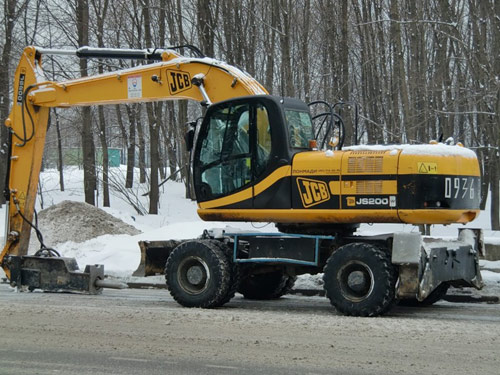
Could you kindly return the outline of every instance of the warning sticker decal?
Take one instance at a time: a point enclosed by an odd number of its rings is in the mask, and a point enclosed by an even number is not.
[[[419,162],[418,161],[417,166],[418,173],[423,174],[437,174],[438,172],[438,170],[437,163],[429,162]]]
[[[138,75],[132,75],[134,76],[129,76],[127,81],[128,85],[128,97],[129,99],[134,98],[142,98],[142,76]]]

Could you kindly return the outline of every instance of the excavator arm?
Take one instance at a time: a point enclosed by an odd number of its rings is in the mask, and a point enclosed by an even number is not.
[[[191,99],[205,105],[240,96],[267,94],[265,88],[249,75],[237,68],[216,60],[204,57],[198,52],[199,57],[185,57],[170,49],[149,51],[145,50],[100,49],[84,47],[74,51],[62,50],[50,50],[31,46],[25,48],[15,72],[14,91],[14,100],[10,114],[4,124],[10,129],[10,158],[8,168],[8,179],[4,192],[8,206],[8,221],[6,243],[0,255],[0,263],[10,280],[12,267],[5,261],[7,255],[20,256],[26,255],[32,226],[37,188],[42,160],[50,108],[171,100]],[[81,58],[110,58],[152,60],[160,60],[153,63],[98,75],[57,82],[45,80],[42,66],[42,59],[45,54],[75,55]]]

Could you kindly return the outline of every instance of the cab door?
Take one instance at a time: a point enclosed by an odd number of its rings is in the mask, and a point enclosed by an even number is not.
[[[204,121],[198,137],[197,147],[195,153],[194,166],[195,188],[198,202],[204,202],[225,197],[229,198],[218,202],[216,206],[227,206],[236,205],[240,207],[250,207],[252,200],[252,191],[251,187],[252,175],[252,135],[251,126],[253,115],[252,105],[248,103],[227,103],[223,105],[219,105]]]

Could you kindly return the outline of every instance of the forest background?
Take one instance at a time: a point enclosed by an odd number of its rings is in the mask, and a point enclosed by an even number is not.
[[[479,156],[483,176],[482,193],[482,209],[489,197],[491,204],[491,229],[500,230],[499,206],[500,148],[500,1],[494,0],[297,0],[195,0],[0,0],[1,9],[0,46],[0,118],[2,122],[7,118],[12,101],[12,85],[15,68],[24,47],[30,45],[54,48],[76,48],[83,46],[144,49],[192,44],[199,47],[204,54],[237,66],[251,74],[273,94],[302,98],[306,102],[321,99],[335,104],[346,124],[346,144],[428,143],[432,139],[454,139],[473,149]],[[161,181],[169,177],[169,172],[179,171],[172,177],[188,183],[188,156],[183,139],[187,123],[201,117],[202,110],[198,103],[176,102],[102,106],[63,110],[54,110],[51,114],[44,161],[45,167],[57,167],[60,171],[60,188],[64,189],[64,165],[79,163],[84,171],[85,199],[89,204],[110,206],[110,189],[123,195],[138,213],[157,213]],[[59,81],[123,68],[147,62],[107,60],[84,60],[46,56],[43,65],[47,79]],[[120,162],[128,166],[124,181],[114,178],[109,157],[111,150],[118,150]],[[5,181],[7,127],[1,126],[0,189]],[[149,192],[148,207],[142,206],[133,194],[134,177],[136,183],[147,184]],[[186,197],[192,197],[191,189],[186,188]],[[355,132],[355,118],[360,122]]]

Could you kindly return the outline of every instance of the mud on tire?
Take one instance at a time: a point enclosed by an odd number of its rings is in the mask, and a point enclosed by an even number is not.
[[[351,243],[341,247],[330,256],[324,269],[324,288],[331,303],[337,310],[345,315],[358,316],[375,316],[380,315],[388,311],[395,301],[395,285],[397,278],[397,272],[391,262],[389,254],[370,244],[364,243]]]
[[[194,307],[211,308],[221,306],[227,298],[231,282],[231,266],[226,256],[221,249],[209,240],[196,240],[185,242],[176,247],[172,252],[168,258],[165,269],[166,284],[173,298],[180,304],[186,307]]]

